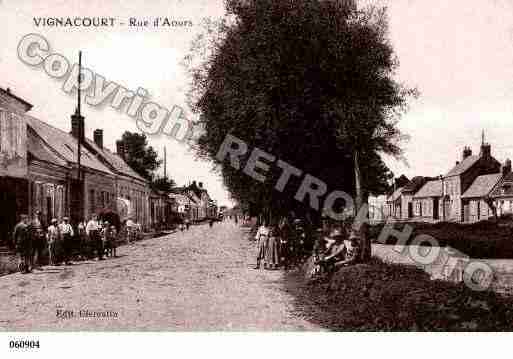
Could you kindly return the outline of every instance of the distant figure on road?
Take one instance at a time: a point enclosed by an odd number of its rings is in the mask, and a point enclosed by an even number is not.
[[[89,241],[95,248],[97,252],[98,256],[98,260],[103,260],[103,251],[104,251],[100,232],[101,228],[100,224],[98,221],[98,215],[93,215],[90,220],[87,224],[86,229],[87,236],[89,237]]]
[[[71,265],[71,259],[73,252],[73,242],[74,232],[68,217],[64,217],[62,222],[59,226],[59,230],[61,235],[63,248],[64,262],[65,265]]]
[[[53,218],[49,227],[48,228],[46,238],[47,236],[47,242],[49,254],[49,264],[51,265],[55,265],[57,264],[56,259],[56,253],[57,245],[60,236],[57,219]]]
[[[214,219],[212,217],[209,221],[209,227],[212,228],[214,223]]]
[[[16,251],[19,257],[19,262],[18,267],[21,273],[31,273],[32,249],[31,237],[29,231],[29,222],[28,215],[24,214],[20,216],[20,221],[15,227],[13,233],[13,240],[15,244]]]
[[[190,226],[190,221],[187,217],[187,219],[185,219],[185,222],[186,230],[189,230]]]

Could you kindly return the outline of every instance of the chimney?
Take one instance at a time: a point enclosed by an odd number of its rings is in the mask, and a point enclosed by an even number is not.
[[[117,141],[116,142],[116,151],[119,156],[124,159],[125,159],[125,152],[124,145],[123,141],[119,140]]]
[[[502,171],[502,175],[504,176],[510,173],[511,173],[511,160],[507,158],[504,164],[501,169]]]
[[[93,133],[93,138],[96,145],[101,149],[103,149],[103,130],[101,129],[96,129]]]
[[[85,137],[84,132],[84,117],[79,114],[78,111],[78,107],[75,112],[71,117],[71,133],[73,137],[77,139],[80,137],[83,143]]]
[[[465,146],[463,150],[462,159],[463,160],[464,160],[468,157],[472,155],[472,151],[470,147],[466,146]]]
[[[201,182],[199,182],[198,185],[201,190],[203,187],[203,183]]]

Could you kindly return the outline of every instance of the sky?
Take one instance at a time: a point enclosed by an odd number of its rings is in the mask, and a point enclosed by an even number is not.
[[[411,101],[409,111],[400,119],[399,128],[411,138],[402,145],[406,162],[385,157],[387,164],[397,176],[404,174],[409,177],[417,175],[434,176],[447,172],[461,156],[463,147],[468,145],[478,154],[482,129],[492,148],[492,154],[500,161],[513,157],[513,65],[513,2],[506,0],[454,1],[430,0],[359,0],[359,6],[371,3],[387,6],[390,23],[390,37],[400,64],[395,77],[403,83],[420,91],[419,99]],[[83,50],[83,64],[106,78],[132,90],[142,87],[148,90],[151,100],[170,109],[175,105],[188,109],[185,100],[189,79],[180,63],[189,50],[191,41],[200,30],[200,21],[205,17],[221,17],[224,12],[222,0],[142,0],[126,1],[118,0],[58,1],[0,0],[0,32],[3,36],[0,51],[0,87],[7,88],[34,105],[32,115],[66,131],[70,129],[70,116],[75,107],[76,98],[65,93],[61,89],[63,81],[50,78],[41,67],[32,68],[17,58],[17,46],[23,36],[30,33],[42,34],[49,42],[52,50],[75,62],[79,50]],[[202,182],[219,204],[233,204],[218,175],[213,172],[211,163],[195,160],[195,155],[177,141],[161,135],[149,137],[149,143],[162,155],[166,146],[168,174],[180,185],[196,180]],[[130,17],[153,20],[157,16],[192,22],[193,26],[154,29],[119,26],[111,28],[83,28],[35,27],[33,17],[61,17],[62,16],[115,17],[119,21],[127,23]],[[138,131],[135,121],[123,113],[107,107],[97,108],[85,105],[82,110],[86,120],[86,135],[92,137],[93,129],[104,128],[104,144],[115,151],[115,141],[126,131]]]

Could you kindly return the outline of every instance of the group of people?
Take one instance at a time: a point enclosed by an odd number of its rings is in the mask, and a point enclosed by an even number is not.
[[[358,262],[360,258],[360,250],[359,231],[349,220],[345,223],[333,223],[327,219],[323,219],[321,225],[316,229],[310,224],[300,219],[294,219],[291,224],[287,218],[282,218],[280,222],[269,225],[265,220],[258,228],[255,238],[257,242],[257,256],[255,269],[259,269],[262,263],[265,269],[275,269],[279,268],[290,269],[302,265],[309,259],[309,274],[313,279],[332,275],[338,268]]]
[[[257,262],[255,269],[260,269],[262,262],[265,269],[276,269],[280,267],[288,269],[301,263],[307,258],[308,254],[313,248],[312,237],[308,235],[302,220],[296,218],[291,225],[287,218],[282,218],[281,222],[269,224],[265,220],[256,232],[255,239],[258,245]]]
[[[97,215],[93,215],[88,222],[83,221],[78,224],[76,233],[67,216],[60,222],[55,218],[51,219],[49,226],[44,225],[41,216],[41,212],[37,211],[31,221],[28,215],[20,215],[20,221],[14,228],[12,241],[19,259],[18,269],[23,273],[28,273],[35,269],[39,268],[44,264],[43,260],[47,251],[49,265],[71,265],[74,258],[82,259],[98,257],[98,260],[103,260],[105,255],[115,257],[116,251],[118,234],[115,226],[107,221],[101,221]]]

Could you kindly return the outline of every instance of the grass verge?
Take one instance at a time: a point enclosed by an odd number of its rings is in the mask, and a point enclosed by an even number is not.
[[[369,264],[360,264],[340,269],[329,282],[307,284],[303,271],[290,272],[286,274],[285,288],[295,299],[296,314],[325,328],[338,331],[510,331],[513,327],[513,297],[489,291],[481,292],[473,291],[462,284],[431,280],[428,274],[412,266],[385,263],[375,257]]]

